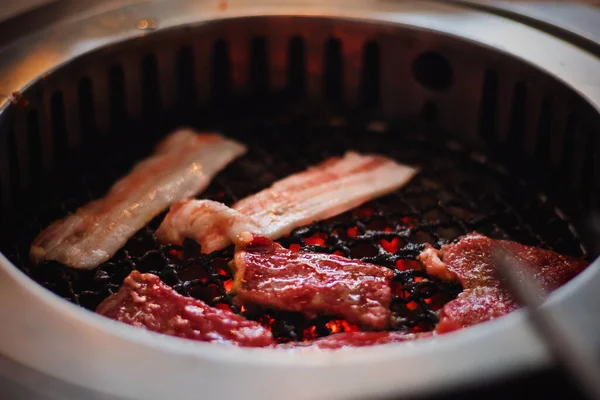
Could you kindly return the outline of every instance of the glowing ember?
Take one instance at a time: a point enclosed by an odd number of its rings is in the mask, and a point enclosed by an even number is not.
[[[399,250],[400,246],[400,239],[398,238],[394,238],[390,241],[383,239],[380,241],[380,245],[388,252],[394,254]]]
[[[309,237],[304,239],[305,244],[310,245],[314,245],[325,246],[325,242],[328,237],[328,235],[324,233],[316,233]]]
[[[421,265],[418,261],[405,259],[401,259],[401,260],[396,261],[396,268],[401,271],[416,270],[421,270]]]
[[[233,284],[233,280],[231,278],[223,283],[224,288],[226,292],[230,292],[232,288]]]
[[[271,315],[265,314],[258,319],[258,322],[265,327],[269,329],[271,329],[271,327],[275,321],[275,319],[270,316]]]
[[[311,340],[315,339],[319,336],[317,330],[316,326],[313,325],[303,330],[303,338],[306,342],[306,340]]]
[[[352,332],[359,331],[359,330],[358,326],[350,324],[347,321],[343,320],[334,320],[327,322],[325,325],[329,330],[333,335],[333,333],[348,332]]]
[[[174,249],[172,249],[168,251],[168,255],[174,260],[182,260],[183,258],[183,252],[180,250]]]
[[[289,247],[290,250],[294,252],[299,252],[301,247],[299,244],[292,243]]]
[[[356,227],[352,227],[347,229],[347,235],[351,238],[355,238],[358,234],[358,228]]]
[[[416,223],[414,219],[410,217],[404,217],[399,220],[403,223],[402,224],[410,228],[412,228],[416,226]]]

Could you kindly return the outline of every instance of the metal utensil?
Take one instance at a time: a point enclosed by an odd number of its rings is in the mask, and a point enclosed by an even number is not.
[[[569,329],[564,322],[558,319],[554,315],[547,312],[541,307],[547,295],[546,291],[537,282],[527,265],[513,257],[504,249],[499,247],[495,254],[497,271],[506,281],[508,287],[517,302],[528,309],[529,320],[533,325],[539,335],[543,338],[553,355],[565,368],[579,388],[592,399],[600,399],[600,365],[592,346],[587,344],[573,329]]]

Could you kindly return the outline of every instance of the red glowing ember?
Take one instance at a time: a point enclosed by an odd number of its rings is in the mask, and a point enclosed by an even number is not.
[[[334,320],[327,322],[325,325],[333,335],[333,333],[348,332],[354,332],[359,331],[359,327],[356,325],[351,324],[344,320]]]
[[[309,237],[304,239],[305,244],[310,245],[312,245],[325,246],[325,242],[328,237],[328,235],[327,234],[318,232]]]
[[[380,245],[388,252],[394,254],[399,250],[400,246],[400,239],[398,238],[394,238],[390,240],[389,241],[384,239],[380,240]]]
[[[399,220],[403,223],[402,224],[410,228],[412,228],[416,226],[415,220],[413,218],[409,217],[404,217]]]
[[[175,261],[176,260],[182,260],[183,258],[183,251],[175,249],[172,249],[168,251],[169,258],[170,258]]]
[[[419,270],[421,269],[421,265],[418,261],[412,260],[403,259],[396,261],[396,268],[401,271],[415,270]]]
[[[289,250],[293,251],[294,252],[299,252],[301,247],[299,244],[296,244],[294,243],[289,246]]]
[[[303,330],[303,339],[304,341],[316,339],[319,336],[317,331],[316,326],[313,325]]]

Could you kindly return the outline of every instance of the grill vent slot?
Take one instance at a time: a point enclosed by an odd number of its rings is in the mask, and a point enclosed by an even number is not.
[[[192,116],[197,106],[197,98],[198,96],[194,78],[195,64],[193,52],[192,48],[189,45],[179,50],[176,57],[176,109],[185,123]]]
[[[570,178],[573,189],[581,193],[585,193],[584,185],[586,185],[585,176],[589,171],[585,171],[585,165],[588,161],[588,146],[590,145],[589,132],[587,128],[587,121],[580,116],[578,119],[579,123],[577,124],[574,146],[573,153],[571,157],[572,166]],[[587,203],[588,199],[579,198]]]
[[[514,151],[522,151],[524,147],[524,143],[527,130],[527,89],[524,82],[518,82],[515,86],[511,102],[510,125],[509,124],[508,140],[509,144]]]
[[[366,109],[372,109],[377,108],[380,104],[380,48],[378,42],[370,41],[364,46],[363,61],[363,65],[361,81],[361,92],[360,94],[362,106]]]
[[[61,91],[57,91],[52,95],[50,109],[52,132],[54,143],[54,156],[55,162],[59,165],[63,164],[66,160],[68,145],[66,122],[63,94]]]
[[[32,181],[33,187],[38,187],[41,182],[43,165],[42,160],[42,150],[39,120],[38,112],[35,108],[27,112],[26,123],[28,149],[30,156],[30,164]]]
[[[249,79],[249,85],[250,93],[258,100],[264,100],[269,90],[268,57],[267,42],[265,37],[256,37],[252,40],[251,49],[251,59]]]
[[[79,115],[79,125],[82,139],[83,147],[90,150],[96,141],[97,135],[95,117],[93,86],[92,80],[88,77],[84,77],[80,79],[78,89]]]
[[[211,93],[212,101],[217,105],[223,104],[228,97],[231,87],[231,66],[229,52],[229,47],[226,41],[222,40],[218,40],[214,46],[212,59],[211,84]]]
[[[304,40],[300,37],[296,36],[289,41],[288,48],[288,64],[287,68],[288,74],[288,91],[291,98],[295,100],[301,100],[305,99],[306,93],[306,45]]]
[[[125,79],[123,68],[120,64],[118,64],[111,67],[109,71],[109,107],[110,129],[109,133],[116,136],[124,129],[128,116],[126,102]]]
[[[324,98],[327,103],[333,104],[337,104],[341,103],[343,95],[343,70],[342,47],[342,43],[339,39],[331,38],[326,43],[325,49],[324,88]]]
[[[153,52],[144,56],[142,60],[141,70],[142,70],[141,78],[142,104],[142,116],[143,122],[148,123],[151,127],[155,123],[162,110],[161,103],[160,86],[159,81],[158,62],[157,57]]]
[[[8,132],[7,144],[8,150],[8,166],[10,173],[10,187],[12,194],[12,200],[16,205],[20,205],[20,179],[19,166],[18,151],[16,137],[16,133],[13,127]]]
[[[536,157],[544,164],[548,164],[550,159],[551,139],[551,135],[554,112],[554,104],[552,98],[549,96],[544,96],[538,121],[537,130],[537,136]]]
[[[592,197],[593,191],[598,185],[594,180],[594,159],[597,149],[597,139],[593,133],[587,129],[586,130],[585,150],[583,148],[584,158],[582,166],[582,175],[580,187],[581,197],[583,204],[586,208],[590,206],[593,200]]]
[[[573,113],[570,113],[567,118],[565,129],[561,166],[562,173],[567,184],[571,185],[573,188],[573,174],[574,170],[575,156],[577,137],[580,133],[580,128],[579,121]]]
[[[481,136],[490,142],[495,142],[497,139],[498,105],[498,74],[494,71],[489,69],[485,71],[481,97],[481,105],[479,121],[479,131]]]

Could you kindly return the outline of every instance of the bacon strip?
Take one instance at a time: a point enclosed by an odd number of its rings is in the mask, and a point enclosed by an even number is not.
[[[363,155],[353,152],[347,152],[344,157],[334,157],[320,164],[276,182],[269,188],[239,201],[230,208],[216,202],[205,200],[193,200],[174,205],[156,233],[157,237],[162,243],[181,244],[186,237],[192,238],[201,244],[202,253],[210,253],[223,248],[232,243],[241,232],[248,231],[272,239],[276,239],[290,233],[295,228],[338,215],[377,197],[393,192],[407,183],[419,170],[400,164],[386,157],[375,155]]]
[[[74,268],[91,269],[108,260],[140,229],[154,217],[176,202],[191,197],[204,190],[216,175],[234,159],[245,153],[246,149],[242,144],[215,134],[201,134],[188,130],[180,130],[171,134],[158,145],[154,154],[134,167],[129,174],[118,181],[103,198],[93,201],[78,209],[75,213],[55,222],[42,232],[34,241],[30,250],[30,256],[33,262],[37,264],[45,260],[55,260]]]
[[[503,248],[515,259],[531,267],[535,278],[548,291],[554,290],[568,281],[584,269],[589,263],[584,260],[576,259],[547,250],[522,245],[511,241],[495,240],[479,234],[472,233],[462,237],[457,243],[443,246],[439,251],[428,245],[418,258],[425,266],[428,273],[441,279],[456,281],[462,284],[464,291],[454,300],[446,304],[440,312],[440,321],[436,329],[440,333],[452,331],[502,316],[518,308],[518,306],[498,277],[494,259],[494,249]]]
[[[280,310],[301,312],[312,318],[320,313],[336,316],[340,316],[349,322],[378,329],[386,328],[390,314],[389,307],[392,297],[390,284],[395,274],[390,269],[331,254],[295,253],[268,239],[247,233],[241,235],[242,247],[237,249],[234,258],[235,275],[232,291],[236,294],[235,301],[239,304],[256,304]]]
[[[248,347],[258,347],[269,346],[275,343],[270,332],[256,322],[247,320],[241,316],[232,312],[211,307],[199,300],[189,297],[181,296],[159,279],[155,274],[142,274],[137,271],[132,271],[119,291],[106,299],[98,306],[96,312],[109,318],[148,330],[173,336],[201,341],[225,343]]]

